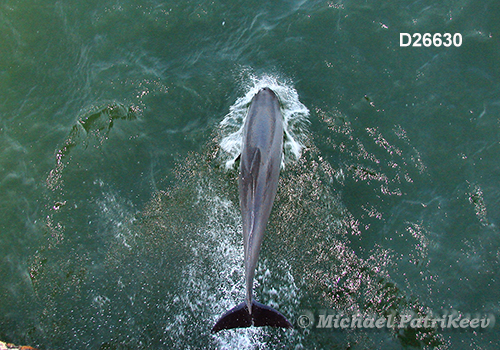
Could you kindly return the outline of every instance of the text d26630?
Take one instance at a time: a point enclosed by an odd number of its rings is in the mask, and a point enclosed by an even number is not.
[[[462,37],[460,33],[451,34],[449,33],[443,33],[445,34],[437,33],[433,34],[427,33],[424,34],[418,33],[411,34],[407,33],[400,33],[400,47],[406,47],[410,46],[417,47],[429,47],[431,46],[438,47],[442,46],[447,47],[453,46],[457,47],[461,46],[462,42]]]

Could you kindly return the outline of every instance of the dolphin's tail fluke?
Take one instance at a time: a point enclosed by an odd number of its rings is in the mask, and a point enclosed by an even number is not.
[[[250,314],[246,303],[244,302],[235,307],[227,312],[220,318],[212,329],[212,333],[225,329],[240,328],[244,328],[252,326],[266,326],[286,328],[294,328],[291,324],[282,314],[270,307],[252,300],[252,314]]]

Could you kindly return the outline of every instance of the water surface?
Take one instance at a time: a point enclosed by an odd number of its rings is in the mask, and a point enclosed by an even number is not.
[[[324,329],[300,327],[298,321],[303,313],[317,315],[324,310],[346,315],[403,315],[411,311],[420,316],[452,312],[500,316],[498,275],[500,270],[499,112],[500,8],[496,1],[403,2],[363,1],[200,2],[120,1],[4,1],[0,6],[0,226],[0,340],[47,349],[136,349],[167,348],[400,349],[404,348],[493,349],[499,345],[498,325],[484,330],[430,329]],[[270,84],[279,94],[288,123],[287,144],[277,197],[265,238],[256,277],[256,299],[280,310],[297,326],[293,331],[254,328],[210,334],[210,329],[221,314],[244,298],[241,226],[235,160],[245,109],[254,90]],[[402,48],[399,44],[399,33],[461,33],[464,43],[459,47]]]

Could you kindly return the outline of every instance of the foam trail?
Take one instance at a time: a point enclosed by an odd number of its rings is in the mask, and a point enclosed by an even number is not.
[[[277,77],[265,75],[261,77],[251,76],[250,81],[246,88],[247,92],[244,96],[237,99],[235,103],[231,106],[229,112],[220,123],[222,134],[220,145],[226,154],[224,158],[226,169],[232,168],[241,151],[242,145],[242,136],[244,123],[248,109],[253,97],[264,87],[268,87],[273,90],[280,100],[281,110],[284,120],[284,131],[285,135],[284,144],[284,155],[282,163],[282,168],[289,162],[294,161],[300,158],[304,146],[305,132],[305,126],[308,122],[309,110],[299,100],[298,93],[289,82],[280,82]]]
[[[193,310],[199,314],[204,323],[208,319],[213,319],[206,324],[206,331],[209,332],[211,327],[222,312],[233,306],[237,300],[241,300],[244,290],[243,246],[240,239],[241,218],[238,208],[214,188],[209,180],[203,180],[197,187],[198,196],[197,202],[209,210],[205,221],[195,233],[198,237],[195,241],[203,243],[193,245],[191,253],[195,256],[201,257],[206,261],[211,261],[205,266],[201,259],[196,259],[194,263],[186,265],[182,270],[184,284],[181,288],[191,292],[181,295],[176,295],[170,303],[176,309],[181,310],[174,321],[169,324],[165,332],[185,333],[186,321],[190,319]],[[261,348],[266,345],[263,341],[261,329],[252,328],[237,332],[227,333],[210,334],[211,341],[217,348],[226,349],[250,349]],[[216,274],[205,269],[217,268]],[[213,294],[215,285],[217,292]]]

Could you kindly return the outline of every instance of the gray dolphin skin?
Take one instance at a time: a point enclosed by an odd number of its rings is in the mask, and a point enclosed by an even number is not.
[[[227,312],[221,317],[212,329],[212,333],[224,329],[241,328],[253,326],[264,326],[292,328],[290,322],[279,312],[254,300],[252,296],[254,275],[265,230],[276,194],[282,157],[283,143],[283,118],[281,114],[279,101],[274,92],[268,88],[262,88],[253,98],[245,121],[242,152],[240,158],[240,173],[239,182],[240,202],[243,225],[244,253],[246,289],[246,296],[245,301]]]

